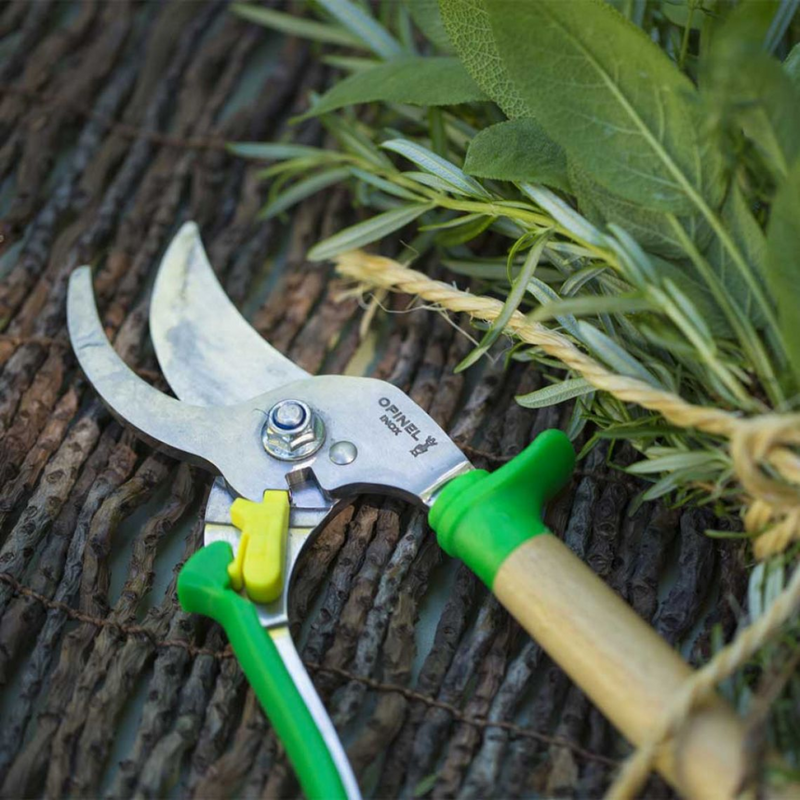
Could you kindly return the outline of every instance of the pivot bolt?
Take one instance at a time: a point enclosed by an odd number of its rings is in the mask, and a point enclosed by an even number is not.
[[[265,450],[271,455],[279,459],[289,461],[301,460],[315,453],[321,446],[325,439],[324,424],[317,414],[303,401],[288,399],[279,402],[268,411],[267,420],[262,431],[262,440]]]

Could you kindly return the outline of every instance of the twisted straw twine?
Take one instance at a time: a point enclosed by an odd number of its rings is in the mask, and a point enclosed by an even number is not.
[[[674,425],[730,439],[729,450],[737,477],[751,501],[744,520],[747,531],[759,535],[753,546],[759,560],[779,553],[800,537],[800,459],[791,448],[800,444],[800,414],[766,414],[746,419],[722,409],[693,405],[674,393],[654,387],[639,379],[617,375],[580,350],[569,338],[514,311],[504,329],[526,343],[538,347],[587,380],[593,386],[621,400],[657,412]],[[800,569],[796,570],[788,585],[765,613],[740,633],[708,663],[687,680],[664,719],[630,757],[607,794],[609,800],[624,800],[635,796],[647,778],[660,747],[678,731],[696,705],[713,692],[716,685],[736,671],[778,631],[800,606]],[[379,288],[415,295],[448,311],[461,312],[490,323],[499,317],[503,305],[495,299],[473,295],[405,267],[393,260],[353,250],[335,258],[339,273],[358,282],[362,289]]]

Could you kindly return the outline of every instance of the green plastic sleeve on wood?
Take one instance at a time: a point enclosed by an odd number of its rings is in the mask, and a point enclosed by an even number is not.
[[[431,509],[429,519],[441,546],[449,555],[459,558],[490,588],[502,563],[518,546],[535,535],[549,532],[542,519],[543,505],[563,487],[570,478],[575,462],[575,453],[566,435],[558,430],[549,430],[540,434],[523,452],[491,474],[483,470],[475,470],[456,478],[444,487]]]
[[[201,549],[186,562],[179,575],[177,588],[180,604],[185,611],[211,617],[224,628],[234,652],[247,678],[285,749],[305,794],[313,800],[345,800],[347,795],[331,755],[273,641],[260,624],[255,607],[232,589],[227,567],[234,560],[231,546],[225,542],[215,542]]]

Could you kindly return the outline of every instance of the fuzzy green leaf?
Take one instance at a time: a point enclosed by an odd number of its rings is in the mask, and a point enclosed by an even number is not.
[[[763,156],[776,179],[783,177],[800,152],[800,95],[782,64],[762,50],[764,39],[772,21],[774,9],[771,3],[742,3],[714,38],[711,53],[705,64],[702,85],[706,102],[717,118],[729,121],[731,127],[741,129]]]
[[[571,162],[568,172],[570,183],[577,198],[580,211],[593,223],[599,226],[615,224],[627,230],[644,249],[667,258],[680,258],[685,256],[685,250],[676,237],[667,217],[663,212],[647,208],[612,193],[596,181],[578,165]],[[685,230],[701,250],[708,244],[711,234],[710,225],[698,214],[681,217]]]
[[[324,95],[305,116],[316,116],[345,106],[373,102],[400,103],[425,106],[454,105],[461,103],[485,100],[485,96],[455,57],[403,57],[357,72],[338,82]]]
[[[596,391],[595,387],[582,378],[564,380],[527,394],[515,396],[515,400],[518,404],[526,408],[542,408],[552,406],[583,395]]]
[[[551,139],[534,119],[517,119],[496,124],[480,132],[470,143],[464,167],[465,172],[478,177],[519,182],[524,181],[543,184],[569,192],[570,186],[567,174],[567,159],[562,148]]]
[[[347,30],[337,25],[328,24],[263,7],[249,4],[233,3],[229,9],[238,16],[266,27],[290,35],[325,43],[350,47],[358,47],[361,43],[359,39]]]
[[[531,114],[509,78],[500,56],[499,50],[489,23],[489,16],[485,0],[438,0],[445,28],[455,51],[474,80],[510,119]]]
[[[285,191],[274,197],[260,213],[261,219],[269,219],[286,210],[306,198],[327,187],[346,179],[350,174],[347,168],[336,167],[311,176],[294,184]]]
[[[361,247],[376,241],[392,233],[408,224],[432,208],[432,204],[410,204],[380,214],[355,225],[351,226],[320,242],[309,251],[308,258],[312,261],[320,261],[329,259],[345,251]]]
[[[372,16],[365,7],[350,0],[316,0],[319,4],[345,28],[358,39],[360,43],[382,58],[391,59],[403,54],[403,49],[399,42],[380,24]]]
[[[394,139],[383,143],[383,148],[399,154],[416,164],[424,171],[439,178],[455,189],[469,196],[484,199],[491,199],[489,193],[476,181],[450,162],[415,142],[404,139]]]
[[[767,252],[766,261],[769,285],[777,302],[781,331],[797,385],[800,385],[800,327],[797,323],[797,316],[800,305],[800,226],[800,159],[793,166],[787,178],[779,188],[773,205],[767,235]]]
[[[681,214],[694,213],[701,197],[715,207],[720,198],[722,163],[717,151],[701,148],[694,86],[646,34],[601,0],[531,0],[523,3],[512,0],[495,0],[487,6],[492,29],[506,70],[530,112],[553,139],[566,149],[569,161],[574,160],[613,193],[647,207]]]

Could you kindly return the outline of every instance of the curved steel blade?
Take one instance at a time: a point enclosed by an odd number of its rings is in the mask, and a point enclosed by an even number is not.
[[[182,400],[199,405],[228,405],[243,402],[294,381],[310,377],[307,373],[268,344],[241,315],[220,285],[206,255],[195,222],[186,222],[173,239],[162,260],[153,291],[150,309],[150,332],[161,369],[173,391]]]

